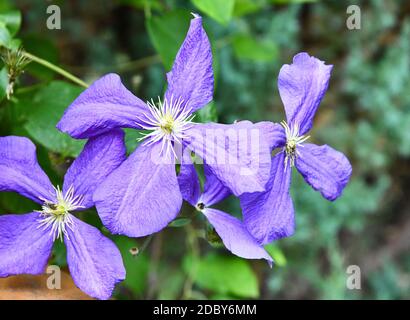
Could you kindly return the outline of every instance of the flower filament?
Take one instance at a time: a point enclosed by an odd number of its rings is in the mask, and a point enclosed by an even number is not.
[[[285,162],[285,169],[286,171],[288,161],[290,163],[290,167],[293,167],[295,163],[295,160],[299,154],[297,150],[297,146],[303,147],[303,143],[311,137],[308,135],[299,135],[299,126],[295,123],[291,129],[288,124],[283,120],[280,124],[284,127],[286,136],[286,143],[284,149],[285,154],[286,154],[284,162]]]
[[[150,145],[155,143],[161,141],[161,155],[165,149],[165,154],[168,156],[171,150],[176,158],[177,157],[173,147],[174,142],[182,143],[181,141],[185,138],[184,131],[192,126],[195,115],[191,115],[191,108],[187,108],[187,106],[181,98],[174,100],[172,96],[169,101],[165,98],[163,102],[159,97],[157,104],[152,100],[147,102],[149,110],[143,117],[137,117],[139,121],[138,125],[144,129],[150,131],[137,140],[141,141],[147,139],[144,145]]]
[[[63,240],[63,234],[69,239],[67,231],[67,228],[73,230],[73,220],[70,212],[83,208],[82,204],[84,199],[83,196],[75,195],[73,185],[65,193],[58,187],[54,188],[56,192],[56,202],[41,198],[44,202],[42,206],[42,210],[38,211],[41,217],[39,220],[39,227],[43,227],[44,230],[49,229],[54,241],[57,239]]]

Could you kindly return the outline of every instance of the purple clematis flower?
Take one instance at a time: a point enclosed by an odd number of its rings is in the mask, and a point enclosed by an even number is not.
[[[258,140],[253,137],[253,133],[263,131],[270,132],[272,124],[253,124],[249,122],[241,124],[225,125],[212,123],[206,124],[193,123],[194,113],[212,100],[214,84],[211,47],[200,17],[194,14],[187,35],[177,55],[171,71],[167,74],[168,86],[163,100],[159,99],[157,104],[153,101],[145,103],[128,91],[122,84],[118,75],[109,74],[96,81],[71,104],[58,124],[58,129],[78,139],[94,137],[114,128],[130,128],[150,131],[142,137],[143,142],[118,169],[113,172],[96,191],[94,198],[98,212],[105,226],[114,234],[123,234],[134,237],[141,237],[161,230],[177,216],[182,204],[182,197],[179,189],[175,168],[177,154],[176,149],[188,146],[208,164],[213,173],[236,195],[246,192],[264,191],[270,172],[270,152],[269,145],[260,133]],[[229,144],[229,138],[233,136],[241,139]]]
[[[307,182],[325,198],[332,201],[339,197],[349,180],[352,170],[350,163],[344,155],[326,145],[320,146],[304,142],[310,137],[305,134],[311,129],[314,116],[319,105],[327,89],[332,67],[306,53],[299,53],[293,59],[293,64],[282,66],[279,75],[278,84],[280,95],[285,107],[287,122],[281,122],[282,126],[275,124],[274,138],[271,142],[272,149],[277,148],[283,149],[273,157],[271,165],[271,176],[266,188],[267,192],[243,194],[240,198],[245,223],[250,232],[260,243],[265,244],[277,239],[292,235],[294,231],[294,210],[289,191],[291,179],[291,167],[295,166]]]
[[[125,149],[123,133],[119,130],[113,130],[98,137],[90,139],[79,156],[67,171],[62,188],[55,188],[37,162],[35,145],[27,138],[14,136],[0,137],[0,191],[9,191],[16,192],[42,205],[41,210],[19,215],[10,214],[0,215],[0,277],[22,274],[40,274],[44,272],[55,240],[59,239],[64,240],[67,248],[67,261],[71,275],[76,285],[90,296],[101,299],[108,299],[111,295],[115,284],[125,279],[125,271],[120,252],[112,241],[102,235],[100,231],[76,218],[72,213],[93,207],[92,196],[96,188],[109,173],[120,165],[125,158]]]
[[[204,171],[205,179],[203,192],[201,192],[200,182],[194,166],[190,161],[189,157],[184,154],[185,164],[181,165],[180,173],[178,179],[183,199],[189,203],[199,211],[203,213],[214,228],[227,249],[237,256],[248,259],[266,259],[271,267],[273,260],[263,247],[257,241],[246,228],[242,221],[224,212],[211,207],[232,194],[230,190],[221,183],[212,173],[208,165],[204,165]]]

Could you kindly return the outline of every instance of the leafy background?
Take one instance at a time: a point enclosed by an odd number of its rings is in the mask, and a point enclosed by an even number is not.
[[[243,260],[229,254],[213,237],[214,233],[202,219],[184,206],[180,218],[159,234],[143,239],[112,237],[121,250],[127,269],[127,279],[117,287],[114,297],[118,299],[158,298],[163,299],[229,298],[294,299],[401,299],[410,297],[410,220],[409,215],[410,161],[410,6],[408,1],[355,1],[363,13],[361,30],[347,30],[346,23],[348,1],[226,0],[126,0],[88,1],[54,1],[62,10],[62,30],[50,30],[46,28],[48,2],[40,0],[3,0],[0,4],[0,46],[14,46],[21,43],[27,51],[67,70],[89,83],[108,72],[118,72],[129,89],[144,100],[163,94],[166,74],[187,30],[191,12],[201,13],[213,47],[216,89],[214,102],[198,113],[198,120],[231,123],[238,119],[281,121],[285,117],[277,88],[277,75],[282,64],[289,63],[296,52],[305,51],[334,65],[330,86],[316,117],[311,139],[317,144],[328,144],[347,154],[353,165],[353,176],[342,197],[333,203],[326,201],[295,174],[291,191],[295,202],[297,229],[293,237],[281,240],[267,247],[277,264],[270,270],[264,262]],[[83,142],[74,140],[57,131],[55,125],[65,109],[83,88],[38,63],[32,62],[21,76],[11,99],[6,100],[7,70],[0,67],[0,135],[21,135],[30,137],[37,145],[40,162],[55,184],[61,183],[65,170],[81,149]],[[22,213],[34,210],[34,204],[15,194],[1,193],[0,198],[0,213]],[[361,266],[362,290],[347,290],[346,285],[346,268],[350,265]],[[66,268],[64,245],[57,242],[50,262]],[[221,206],[224,210],[240,216],[238,200],[229,197]],[[98,227],[108,235],[94,210],[82,214],[81,218]],[[135,132],[127,131],[127,146],[131,152],[136,145]]]

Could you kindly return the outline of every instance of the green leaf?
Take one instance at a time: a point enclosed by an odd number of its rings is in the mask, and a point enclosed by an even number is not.
[[[224,256],[211,253],[199,260],[195,266],[197,271],[194,277],[195,282],[200,288],[211,290],[218,294],[225,295],[231,294],[243,298],[257,298],[259,295],[259,288],[257,278],[247,261],[233,256]],[[190,268],[189,263],[185,267]]]
[[[9,48],[11,40],[11,36],[9,31],[7,28],[5,23],[0,21],[0,47],[4,47]]]
[[[0,102],[6,97],[6,93],[8,82],[8,77],[7,68],[5,67],[3,67],[0,72]]]
[[[144,131],[132,129],[130,128],[126,128],[124,129],[125,135],[125,144],[127,149],[127,153],[130,154],[135,150],[140,143],[141,142],[137,140],[142,137]]]
[[[182,227],[190,223],[191,223],[191,219],[187,218],[179,218],[177,219],[176,219],[169,224],[169,227]]]
[[[152,43],[159,54],[166,70],[170,70],[176,55],[184,39],[189,27],[189,22],[192,17],[189,11],[183,10],[175,10],[160,16],[154,16],[146,20],[146,26]]]
[[[278,55],[278,51],[277,47],[273,42],[267,41],[261,41],[255,40],[253,36],[249,35],[238,35],[233,38],[233,46],[234,52],[238,58],[251,60],[257,62],[269,62],[275,59]]]
[[[231,20],[233,15],[235,0],[192,0],[192,3],[201,11],[218,22],[223,25],[227,25]]]
[[[287,262],[287,260],[282,250],[277,246],[273,244],[269,244],[265,246],[265,248],[271,256],[273,258],[275,265],[279,267],[282,267],[286,266]]]
[[[81,151],[85,141],[72,139],[71,137],[57,130],[55,126],[62,116],[65,110],[72,101],[81,93],[83,89],[77,86],[60,81],[54,81],[39,90],[35,95],[31,104],[25,106],[25,112],[27,116],[27,121],[24,127],[33,139],[50,150],[61,154],[65,156],[69,156],[76,157]]]
[[[213,101],[208,104],[196,112],[196,117],[194,121],[197,122],[205,123],[212,122],[217,122],[218,118],[216,107],[214,102]]]
[[[32,209],[40,208],[29,199],[24,197],[17,193],[11,192],[0,192],[0,203],[1,213],[11,213],[15,214],[31,212],[34,210]]]
[[[266,5],[266,0],[235,0],[233,15],[237,17],[241,16],[258,11],[260,9],[265,5]]]
[[[66,257],[67,253],[65,244],[61,241],[55,241],[52,252],[52,255],[50,263],[53,264],[57,265],[61,268],[67,266],[67,259]]]
[[[21,24],[21,15],[20,11],[16,10],[12,10],[14,11],[3,12],[5,13],[0,13],[0,23],[4,24],[8,30],[11,36],[13,36],[17,33],[20,28]]]
[[[228,295],[221,294],[217,294],[210,297],[211,300],[233,300],[236,298]]]
[[[13,8],[13,6],[10,1],[12,0],[3,0],[1,1],[0,2],[0,12],[4,12],[9,11]]]

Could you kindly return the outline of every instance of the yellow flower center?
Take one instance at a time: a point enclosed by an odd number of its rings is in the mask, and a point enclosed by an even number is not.
[[[73,185],[64,194],[59,187],[55,188],[56,194],[56,201],[54,202],[43,198],[44,202],[42,206],[42,210],[38,211],[40,214],[39,225],[45,229],[49,229],[54,241],[57,237],[62,240],[64,235],[68,238],[67,228],[72,229],[73,225],[73,220],[70,212],[79,209],[84,208],[82,205],[83,200],[82,196],[75,195]]]
[[[147,102],[148,109],[144,117],[136,117],[139,121],[137,124],[143,129],[149,131],[148,133],[143,133],[141,137],[137,140],[146,140],[143,145],[150,145],[159,142],[162,144],[161,149],[161,154],[170,155],[171,151],[176,159],[177,157],[174,147],[174,143],[181,144],[186,135],[183,133],[193,125],[192,119],[193,121],[195,115],[192,114],[188,101],[184,102],[183,98],[174,99],[171,96],[170,100],[165,99],[163,102],[159,97],[157,105],[153,100]]]
[[[160,127],[163,132],[168,135],[172,133],[174,128],[175,121],[171,115],[167,113],[167,114],[164,115],[160,122]]]
[[[298,146],[302,145],[305,141],[309,139],[310,136],[306,135],[308,136],[303,135],[299,136],[299,128],[297,124],[294,125],[292,129],[289,126],[285,121],[282,121],[281,124],[284,127],[286,135],[286,144],[284,148],[285,154],[286,154],[285,159],[285,169],[286,171],[287,162],[289,161],[291,167],[293,167],[295,163],[295,159],[296,159],[298,155],[297,146]]]

